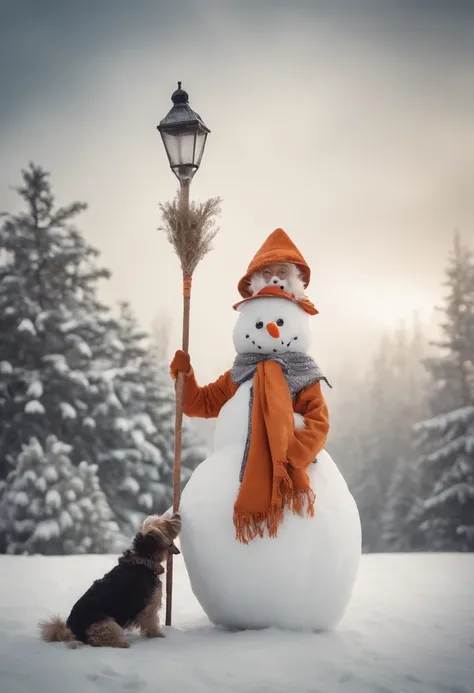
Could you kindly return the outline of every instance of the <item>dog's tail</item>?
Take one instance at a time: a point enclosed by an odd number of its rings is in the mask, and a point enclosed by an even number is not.
[[[46,621],[42,621],[39,623],[39,627],[42,639],[48,642],[60,642],[69,643],[72,645],[67,645],[74,647],[73,642],[76,642],[76,638],[63,619],[58,616],[55,616]]]

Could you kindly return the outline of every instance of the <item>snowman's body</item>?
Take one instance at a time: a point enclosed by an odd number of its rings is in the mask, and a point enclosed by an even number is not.
[[[334,627],[342,617],[351,595],[357,573],[361,550],[361,529],[357,506],[343,478],[328,453],[322,450],[307,470],[311,485],[316,494],[314,517],[302,517],[287,510],[276,538],[257,537],[247,545],[237,541],[233,519],[233,507],[239,491],[239,477],[249,429],[249,408],[252,379],[241,385],[235,394],[222,408],[217,419],[214,453],[199,465],[184,490],[181,501],[182,527],[180,538],[182,551],[193,591],[210,620],[219,625],[234,628],[263,628],[272,626],[285,628],[322,630]],[[268,337],[257,339],[248,326],[259,317],[258,310],[266,307],[248,305],[237,323],[234,338],[237,350],[250,341],[260,342],[269,354]],[[305,320],[301,310],[293,305],[276,306],[284,299],[265,299],[271,301],[272,317],[276,308],[280,309],[278,314],[285,314],[294,338],[296,326],[293,319]],[[299,349],[306,350],[310,330],[299,329]],[[295,428],[304,426],[303,417],[295,413]],[[288,345],[286,337],[282,334],[281,345]]]

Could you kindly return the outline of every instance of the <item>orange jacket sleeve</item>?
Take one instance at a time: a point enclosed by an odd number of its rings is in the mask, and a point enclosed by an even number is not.
[[[235,393],[239,387],[232,382],[230,370],[223,374],[214,382],[200,388],[195,377],[194,371],[191,366],[185,376],[184,395],[184,414],[190,417],[203,418],[213,418],[217,417],[222,407]]]
[[[287,455],[289,464],[295,469],[305,469],[312,463],[318,454],[323,448],[326,442],[329,430],[329,424],[328,409],[321,390],[320,382],[318,382],[303,391],[298,395],[295,405],[295,410],[303,415],[305,424],[304,428],[294,430],[293,436],[290,438]]]

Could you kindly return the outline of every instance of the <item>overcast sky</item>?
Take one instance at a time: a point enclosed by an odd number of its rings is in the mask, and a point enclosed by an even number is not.
[[[238,281],[257,248],[274,228],[284,227],[311,264],[314,276],[308,293],[321,312],[313,321],[315,340],[313,354],[329,374],[371,349],[377,333],[417,307],[425,317],[442,293],[443,270],[455,227],[474,244],[474,2],[361,2],[225,0],[129,1],[0,0],[0,209],[16,210],[16,197],[7,186],[19,183],[20,171],[31,159],[51,172],[58,203],[81,199],[90,204],[78,225],[102,253],[102,262],[114,272],[105,294],[107,300],[129,299],[146,328],[159,312],[174,320],[172,347],[178,347],[181,309],[179,263],[158,228],[158,203],[171,198],[177,188],[155,126],[171,107],[170,95],[180,79],[211,132],[201,168],[193,183],[192,196],[202,199],[219,194],[223,199],[221,230],[213,249],[196,271],[193,291],[191,353],[201,381],[216,378],[233,360],[231,334]]]

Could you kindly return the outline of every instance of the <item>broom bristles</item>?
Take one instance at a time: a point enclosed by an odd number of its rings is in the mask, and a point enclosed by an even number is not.
[[[173,201],[160,204],[160,208],[162,215],[162,224],[158,229],[164,231],[180,260],[182,269],[184,275],[191,276],[198,264],[212,248],[212,242],[220,229],[215,226],[215,219],[220,213],[220,198],[211,198],[204,202],[191,202],[187,209],[182,206],[178,195]]]

